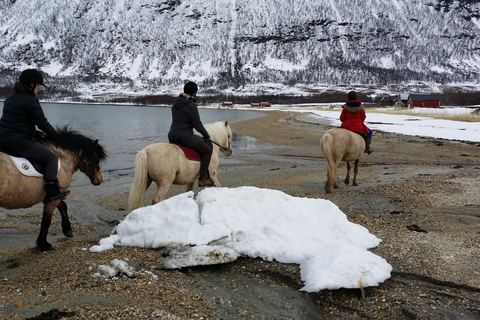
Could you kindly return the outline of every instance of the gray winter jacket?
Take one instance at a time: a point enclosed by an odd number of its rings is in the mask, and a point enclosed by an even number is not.
[[[176,98],[172,107],[172,118],[173,120],[168,135],[169,142],[183,145],[187,147],[192,147],[203,141],[202,137],[195,135],[193,129],[197,130],[205,139],[209,138],[208,133],[201,122],[197,106],[195,100],[191,98],[188,98],[182,94]]]

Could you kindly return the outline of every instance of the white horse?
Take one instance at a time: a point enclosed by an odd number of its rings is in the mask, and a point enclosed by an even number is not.
[[[347,175],[344,181],[348,186],[350,180],[350,172],[351,166],[350,162],[354,160],[354,170],[353,185],[358,186],[357,177],[359,162],[365,150],[365,141],[363,137],[356,133],[342,128],[334,128],[325,132],[320,141],[321,148],[327,163],[327,180],[325,186],[326,193],[331,193],[331,187],[338,188],[338,185],[336,179],[337,169],[341,161],[345,161],[347,164]]]
[[[199,176],[200,162],[196,161],[188,160],[181,148],[174,144],[166,143],[155,143],[146,147],[137,153],[135,167],[134,180],[130,190],[129,201],[129,213],[141,206],[146,191],[153,181],[157,186],[157,191],[152,202],[154,204],[162,201],[170,188],[171,184],[182,185],[187,185],[187,191],[193,190],[194,183]],[[205,128],[209,134],[210,139],[213,143],[213,151],[210,163],[208,169],[211,177],[214,182],[214,186],[219,187],[216,171],[219,164],[219,158],[218,156],[220,149],[226,157],[231,155],[230,141],[232,133],[228,121],[224,122],[221,121],[210,124],[206,124]]]

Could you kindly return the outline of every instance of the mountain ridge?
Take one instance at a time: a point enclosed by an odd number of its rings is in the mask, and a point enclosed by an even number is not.
[[[0,3],[0,63],[1,85],[11,85],[12,75],[27,67],[39,68],[47,74],[53,84],[67,90],[123,90],[155,92],[161,87],[177,86],[187,79],[199,82],[204,87],[220,90],[258,84],[275,83],[290,86],[317,84],[350,84],[355,83],[385,85],[396,83],[427,82],[447,84],[470,83],[479,84],[480,78],[480,0],[411,0],[407,1],[345,0],[266,0],[158,1],[108,0],[101,2],[89,0],[43,0],[29,2],[13,1]]]

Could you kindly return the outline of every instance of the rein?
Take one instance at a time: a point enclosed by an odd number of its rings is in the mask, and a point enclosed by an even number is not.
[[[214,144],[216,145],[221,149],[225,151],[231,152],[231,149],[230,148],[226,148],[222,146],[216,142],[210,139],[207,139],[210,141]]]

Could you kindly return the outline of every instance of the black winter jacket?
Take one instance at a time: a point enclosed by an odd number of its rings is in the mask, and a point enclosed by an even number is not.
[[[50,137],[54,137],[58,134],[48,121],[45,116],[38,99],[34,94],[24,91],[11,94],[4,102],[3,114],[0,120],[0,149],[9,151],[15,153],[16,150],[25,150],[37,142],[33,138],[36,131],[36,126],[42,131]]]
[[[169,142],[183,145],[191,148],[204,140],[200,136],[194,135],[193,129],[195,129],[205,138],[209,138],[208,133],[201,122],[197,106],[195,100],[190,98],[188,99],[183,94],[176,98],[172,107],[172,118],[173,120],[168,135]]]

